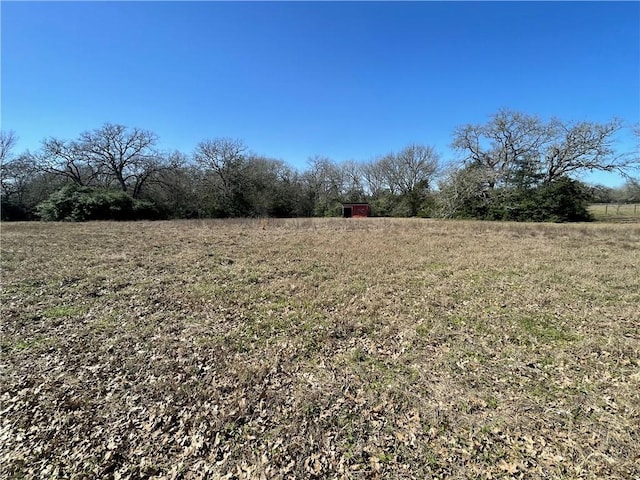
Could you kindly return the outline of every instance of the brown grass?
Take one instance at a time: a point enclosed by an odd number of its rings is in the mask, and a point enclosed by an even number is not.
[[[589,206],[589,211],[597,221],[623,223],[640,223],[640,204],[594,204]]]
[[[2,224],[2,308],[0,368],[0,478],[640,478],[640,228],[636,225],[587,224],[569,225],[383,219],[273,220],[62,224]]]

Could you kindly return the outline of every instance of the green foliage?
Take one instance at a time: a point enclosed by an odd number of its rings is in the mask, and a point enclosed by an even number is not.
[[[561,177],[559,180],[545,185],[538,190],[537,195],[540,210],[545,214],[548,220],[559,222],[588,221],[593,220],[588,210],[588,195],[585,186],[581,183],[566,177]]]
[[[396,202],[396,197],[390,194],[385,194],[371,200],[370,201],[370,212],[371,216],[380,217],[384,217],[391,216],[395,206]]]
[[[585,186],[579,182],[566,177],[561,177],[555,181],[532,188],[511,188],[505,187],[488,191],[483,195],[471,195],[461,201],[455,215],[459,218],[474,218],[486,220],[529,221],[540,222],[566,222],[589,221],[594,220],[588,210],[588,200],[589,196]]]
[[[140,200],[135,200],[125,192],[93,188],[72,184],[66,186],[50,195],[48,199],[37,206],[37,212],[40,218],[47,221],[65,221],[114,220],[156,219],[162,216],[154,204],[148,201]]]
[[[145,200],[133,199],[133,219],[141,219],[156,220],[168,218],[170,213],[164,208],[162,208],[151,201]]]
[[[27,206],[16,199],[6,195],[2,195],[0,198],[0,219],[3,221],[17,221],[32,220],[34,216],[33,211]]]
[[[590,170],[629,171],[628,155],[613,156],[610,140],[621,125],[616,121],[600,124],[585,122],[567,124],[556,120],[545,122],[537,117],[502,109],[486,125],[463,125],[454,132],[454,147],[465,155],[462,163],[450,166],[445,173],[440,169],[439,156],[433,147],[415,144],[367,162],[352,160],[339,163],[321,156],[310,157],[307,171],[296,171],[283,161],[250,153],[241,140],[218,138],[201,142],[192,157],[177,151],[167,155],[154,150],[156,136],[148,131],[111,124],[83,133],[74,142],[50,138],[43,142],[43,150],[33,155],[29,153],[0,162],[1,220],[29,220],[36,219],[78,221],[98,219],[115,220],[171,218],[288,217],[341,217],[341,202],[369,202],[371,216],[465,218],[524,221],[582,221],[591,219],[586,207],[584,186],[568,177]],[[621,188],[591,187],[588,201],[602,203],[640,203],[640,188],[637,180],[630,180]],[[113,149],[112,143],[101,141],[112,137],[128,148],[133,140],[151,155],[130,155]],[[106,165],[103,159],[120,158],[118,165]],[[439,190],[432,188],[437,178]]]
[[[340,217],[342,214],[342,207],[341,203],[339,199],[327,199],[325,200],[316,201],[314,211],[313,210],[314,216],[321,217]]]
[[[369,200],[371,216],[380,217],[419,217],[423,218],[435,216],[435,196],[429,193],[413,191],[402,195],[396,195],[389,193],[384,194]]]
[[[398,196],[393,203],[393,208],[391,209],[390,216],[395,217],[414,217],[414,205],[408,195],[404,195],[402,196]]]

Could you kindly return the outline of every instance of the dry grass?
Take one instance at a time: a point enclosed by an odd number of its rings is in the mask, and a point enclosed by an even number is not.
[[[221,221],[61,224],[2,224],[2,273],[0,478],[627,478],[640,478],[640,228],[636,225],[587,224],[577,225],[527,224],[379,219],[333,220]]]
[[[635,222],[640,222],[640,204],[594,204],[589,206],[589,211],[597,221],[616,222],[626,223]]]

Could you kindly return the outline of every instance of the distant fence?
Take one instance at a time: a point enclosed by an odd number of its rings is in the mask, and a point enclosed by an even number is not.
[[[589,210],[596,220],[607,221],[640,221],[640,204],[608,203],[601,203],[599,204],[593,204],[589,206]]]

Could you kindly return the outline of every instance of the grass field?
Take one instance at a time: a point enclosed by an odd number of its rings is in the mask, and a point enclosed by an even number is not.
[[[589,210],[597,221],[618,222],[636,222],[640,223],[640,204],[594,204],[589,206]]]
[[[119,223],[28,223],[2,225],[2,321],[0,325],[0,478],[93,478],[351,478],[374,479],[451,478],[640,478],[640,226],[633,224],[521,224],[408,219],[302,220],[270,221],[190,221]]]

